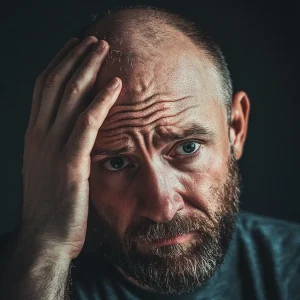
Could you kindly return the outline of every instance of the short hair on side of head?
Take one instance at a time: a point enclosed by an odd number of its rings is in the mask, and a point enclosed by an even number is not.
[[[195,22],[185,17],[164,8],[159,8],[148,5],[132,5],[128,6],[118,6],[108,10],[103,14],[94,14],[90,15],[91,19],[89,23],[83,28],[77,36],[80,40],[87,36],[88,30],[94,25],[105,18],[122,12],[139,13],[139,17],[136,22],[138,23],[142,21],[154,22],[170,26],[172,28],[179,31],[187,37],[210,58],[219,75],[221,86],[223,99],[222,99],[225,106],[227,117],[227,121],[230,126],[231,119],[231,108],[233,92],[233,85],[230,72],[224,56],[218,44],[205,32],[197,26]],[[152,26],[144,26],[144,33],[151,37],[152,42],[160,42],[160,40],[168,37],[158,30],[154,30]],[[136,21],[132,20],[133,24]]]

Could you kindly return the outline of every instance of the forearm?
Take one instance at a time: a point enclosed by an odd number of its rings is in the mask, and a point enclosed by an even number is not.
[[[8,300],[12,299],[17,300],[29,300],[33,299],[48,300],[64,300],[69,299],[69,273],[71,262],[68,258],[62,257],[59,253],[55,254],[49,249],[42,249],[34,246],[30,247],[15,247],[10,256],[9,261],[5,263],[5,268],[1,270],[1,276],[0,289],[1,293],[0,300]]]

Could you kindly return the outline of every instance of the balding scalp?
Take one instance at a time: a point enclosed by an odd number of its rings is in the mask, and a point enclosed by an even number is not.
[[[221,92],[227,115],[228,123],[230,122],[231,106],[233,91],[232,82],[229,70],[223,54],[219,46],[193,22],[184,17],[161,8],[157,8],[149,6],[138,6],[130,6],[109,11],[103,15],[95,17],[92,23],[85,27],[82,31],[80,38],[83,38],[89,35],[94,35],[99,39],[104,39],[109,43],[110,47],[108,58],[106,62],[115,63],[119,63],[125,77],[131,68],[138,64],[144,64],[147,68],[147,63],[155,58],[156,53],[155,49],[161,48],[170,43],[176,43],[181,36],[185,36],[211,61],[219,76],[219,80],[220,84],[219,88]]]

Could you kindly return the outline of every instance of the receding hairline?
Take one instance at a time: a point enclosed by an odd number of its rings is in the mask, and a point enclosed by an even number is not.
[[[214,68],[212,61],[206,53],[194,43],[191,39],[178,29],[162,21],[146,16],[147,22],[142,22],[143,15],[138,12],[126,11],[122,11],[115,14],[104,17],[90,27],[85,36],[93,35],[100,39],[106,40],[110,45],[108,56],[103,66],[104,69],[117,62],[119,68],[125,78],[127,73],[131,72],[130,69],[141,64],[143,66],[155,60],[158,56],[163,55],[168,59],[165,55],[171,49],[180,55],[184,53],[186,57],[193,59],[197,62],[203,63]],[[152,29],[159,28],[150,35],[146,33]],[[140,28],[145,29],[146,32],[141,32]]]
[[[143,46],[146,41],[149,41],[149,45],[154,46],[159,46],[160,43],[164,43],[172,39],[176,34],[181,33],[186,37],[183,33],[173,26],[167,23],[161,16],[157,17],[157,12],[149,14],[149,9],[145,8],[138,9],[126,9],[122,10],[110,15],[106,15],[93,24],[87,31],[84,36],[86,36],[92,33],[96,36],[100,33],[106,33],[108,38],[112,35],[120,34],[120,32],[132,34],[136,36],[140,36],[144,41]]]
[[[199,52],[202,58],[204,57],[211,62],[215,69],[220,81],[219,89],[222,94],[222,98],[226,107],[228,123],[230,121],[231,105],[233,90],[231,78],[227,64],[219,46],[212,39],[190,20],[176,13],[170,12],[165,9],[152,7],[149,6],[145,7],[137,5],[123,8],[118,8],[111,13],[110,11],[102,16],[95,18],[94,22],[84,29],[83,36],[94,35],[99,38],[107,40],[110,45],[116,45],[122,42],[118,37],[118,30],[121,30],[119,25],[122,21],[123,30],[127,30],[136,37],[139,35],[141,37],[139,41],[145,47],[150,46],[147,50],[160,45],[166,43],[174,37],[172,33],[179,32],[192,43]],[[122,53],[127,59],[136,54],[133,53]],[[99,34],[101,31],[100,25],[104,26],[105,30],[104,34]],[[137,58],[139,54],[137,50]]]
[[[146,47],[149,51],[152,47],[157,48],[169,43],[174,43],[174,39],[181,39],[184,43],[188,42],[193,49],[210,60],[211,60],[211,57],[204,48],[198,45],[184,32],[163,18],[165,13],[170,14],[167,12],[156,10],[148,7],[140,8],[133,7],[135,8],[127,8],[119,10],[112,14],[106,14],[91,25],[84,34],[84,36],[93,35],[100,39],[104,39],[111,45],[115,46],[119,44],[119,46],[127,42],[137,44],[129,39],[132,37],[137,40],[141,48]],[[124,34],[126,38],[123,39]]]
[[[142,55],[142,51],[146,48],[147,56],[151,55],[151,49],[162,49],[166,46],[175,45],[174,40],[176,40],[177,44],[181,43],[185,48],[196,52],[195,58],[199,54],[206,59],[210,61],[210,57],[187,36],[177,28],[165,22],[161,19],[154,18],[153,16],[148,16],[142,13],[141,9],[137,10],[129,10],[127,9],[104,17],[94,24],[86,31],[85,36],[92,35],[96,36],[97,38],[106,40],[112,48],[113,53],[115,49],[118,52],[130,50],[123,54],[128,59],[139,56],[148,59]],[[110,56],[114,54],[111,52]]]

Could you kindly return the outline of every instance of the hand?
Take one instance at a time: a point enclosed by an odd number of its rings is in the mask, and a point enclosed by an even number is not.
[[[25,143],[22,174],[23,178],[23,198],[22,222],[20,234],[22,242],[41,246],[45,249],[65,254],[71,259],[76,258],[82,249],[86,235],[89,198],[90,154],[95,142],[98,131],[107,115],[109,110],[116,100],[121,90],[122,83],[119,78],[115,78],[87,105],[86,98],[94,83],[100,68],[108,52],[109,44],[105,41],[99,41],[94,37],[89,37],[79,44],[79,39],[71,39],[36,80],[33,96],[30,120],[25,136]],[[118,87],[113,87],[115,83],[119,83]]]

